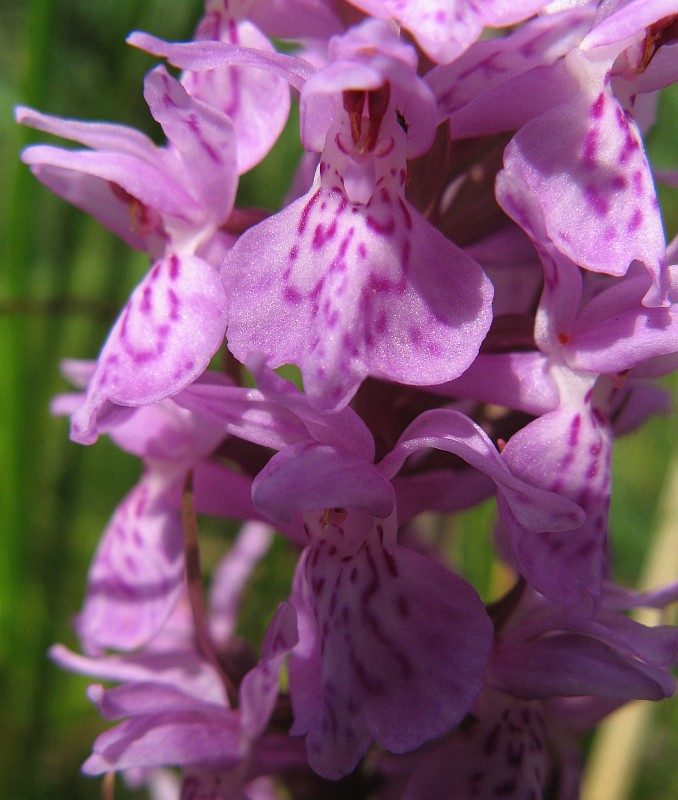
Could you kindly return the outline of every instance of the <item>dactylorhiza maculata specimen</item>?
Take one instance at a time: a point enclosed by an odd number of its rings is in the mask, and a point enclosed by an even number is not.
[[[653,123],[658,91],[678,79],[678,2],[674,0],[557,1],[385,0],[209,0],[192,42],[170,43],[137,31],[127,41],[181,70],[177,79],[161,64],[144,79],[145,100],[167,139],[162,146],[124,125],[65,120],[20,107],[19,122],[78,143],[80,150],[36,144],[22,155],[39,180],[150,257],[150,271],[129,298],[95,363],[69,362],[65,373],[82,392],[56,398],[55,412],[70,415],[72,439],[88,445],[104,434],[143,461],[142,478],[115,510],[94,557],[77,626],[83,655],[55,646],[52,657],[64,667],[113,683],[91,686],[90,697],[113,726],[97,739],[83,770],[92,776],[121,770],[130,781],[153,783],[157,796],[229,800],[237,798],[574,799],[579,795],[580,735],[632,698],[661,699],[673,693],[678,629],[642,626],[625,613],[641,605],[662,607],[678,597],[676,585],[641,594],[612,584],[608,542],[611,452],[615,439],[666,407],[667,398],[653,380],[678,366],[678,245],[667,244],[643,137]],[[514,576],[514,587],[488,607],[429,535],[421,517],[466,510],[492,497],[496,500],[495,552]],[[267,156],[287,122],[291,101],[298,102],[303,155],[284,206],[274,214],[235,206],[239,177]],[[275,537],[285,536],[299,559],[262,642],[244,642],[236,627],[243,588]],[[203,595],[198,555],[201,514],[243,521]],[[299,368],[298,386],[274,372],[287,363]]]

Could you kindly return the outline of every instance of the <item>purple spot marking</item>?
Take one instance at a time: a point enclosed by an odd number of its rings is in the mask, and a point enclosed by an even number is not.
[[[371,215],[366,216],[366,226],[379,235],[386,236],[392,234],[395,229],[395,222],[392,216],[384,223],[381,222]]]
[[[419,328],[410,327],[409,332],[408,331],[410,340],[415,347],[420,347],[423,337],[422,332]]]
[[[568,443],[570,447],[576,447],[578,442],[581,425],[581,414],[576,414],[572,421],[570,427],[569,438]]]
[[[149,313],[152,309],[152,304],[151,300],[152,296],[152,290],[150,286],[146,286],[143,290],[142,295],[142,300],[140,306],[140,311],[144,314]]]
[[[172,289],[168,289],[168,297],[170,304],[170,319],[173,321],[177,321],[179,318],[179,312],[180,302],[178,296]]]
[[[590,184],[586,186],[584,191],[586,199],[595,212],[600,216],[604,216],[608,214],[609,210],[609,203],[607,200],[593,185]]]
[[[290,304],[297,305],[301,302],[302,298],[301,294],[293,287],[289,285],[285,287],[283,294],[284,301]]]
[[[596,99],[591,108],[591,114],[592,118],[596,119],[600,119],[603,114],[605,102],[605,98],[604,93],[601,92]]]
[[[190,114],[188,118],[188,126],[194,134],[200,145],[207,154],[211,161],[221,166],[222,160],[217,150],[202,136],[197,118],[195,114]]]
[[[336,217],[326,229],[321,223],[317,225],[314,231],[312,246],[316,250],[321,248],[335,236],[337,228]]]
[[[637,231],[642,225],[643,219],[643,213],[640,208],[636,208],[633,213],[628,223],[627,227],[627,231],[630,233]]]
[[[175,281],[177,280],[180,274],[180,263],[178,257],[174,254],[170,257],[169,264],[169,276],[170,280]]]
[[[584,143],[583,162],[588,169],[595,167],[595,160],[597,145],[598,133],[596,129],[590,129],[586,135]]]
[[[640,147],[639,143],[630,130],[629,130],[626,135],[624,144],[619,156],[619,163],[624,165]]]
[[[313,206],[317,201],[320,195],[321,190],[319,188],[312,197],[308,200],[301,213],[298,225],[298,233],[302,234],[304,231],[308,222],[308,217]]]

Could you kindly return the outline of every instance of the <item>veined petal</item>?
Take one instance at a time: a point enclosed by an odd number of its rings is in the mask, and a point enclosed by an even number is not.
[[[375,517],[386,518],[392,512],[395,500],[392,484],[371,463],[352,453],[339,450],[330,446],[307,441],[290,447],[273,457],[255,479],[252,486],[252,496],[255,507],[275,521],[289,522],[296,511],[304,512],[334,508],[367,508]]]
[[[223,339],[225,324],[225,299],[218,277],[211,266],[197,257],[172,255],[159,261],[133,293],[110,333],[98,359],[97,368],[89,384],[85,400],[72,417],[72,438],[82,443],[91,443],[97,439],[97,415],[108,401],[122,405],[146,405],[177,393],[203,372]]]
[[[604,642],[588,636],[582,636],[567,632],[559,632],[537,640],[501,645],[494,651],[488,674],[490,684],[517,697],[534,698],[590,695],[615,698],[626,701],[633,699],[658,700],[673,694],[674,681],[665,669],[619,652]]]
[[[604,83],[604,78],[581,58],[572,62],[572,69],[587,86],[602,87],[597,95],[589,91],[530,121],[518,132],[506,149],[504,158],[505,168],[498,178],[497,197],[504,210],[522,226],[522,198],[538,200],[548,238],[561,253],[583,268],[618,276],[624,275],[634,258],[644,263],[654,282],[644,301],[649,305],[666,305],[665,246],[663,229],[651,173],[635,121],[627,115]]]
[[[170,614],[183,588],[184,568],[181,525],[178,512],[143,479],[127,496],[115,512],[103,536],[89,572],[86,598],[76,626],[86,652],[93,653],[108,648],[131,650],[147,642],[161,627]]]
[[[329,190],[316,184],[310,193],[245,233],[227,255],[222,268],[222,280],[229,299],[228,347],[242,361],[253,351],[263,352],[272,367],[295,362],[302,370],[305,390],[320,410],[335,411],[345,407],[367,374],[416,385],[440,383],[460,375],[472,362],[490,324],[492,287],[479,265],[436,230],[401,198],[399,190],[383,184],[378,186],[367,205],[351,202],[337,183]],[[321,161],[320,174],[331,168]]]
[[[203,705],[194,709],[176,710],[136,717],[123,722],[98,737],[94,745],[94,751],[83,766],[83,773],[90,775],[98,775],[114,770],[122,770],[137,767],[147,768],[158,766],[217,764],[224,768],[237,764],[245,755],[246,743],[243,739],[237,715],[228,709],[209,708]]]
[[[514,515],[527,530],[570,530],[582,521],[583,514],[576,504],[566,498],[540,488],[538,484],[523,480],[511,471],[485,432],[468,417],[451,409],[440,409],[424,412],[404,431],[394,449],[377,465],[386,476],[393,476],[400,468],[410,454],[424,448],[435,448],[453,453],[492,479]]]
[[[411,0],[405,3],[398,0],[352,0],[353,4],[375,17],[396,19],[405,28],[410,31],[424,51],[435,61],[447,63],[455,59],[479,37],[485,25],[503,26],[515,23],[530,16],[546,4],[546,0],[520,0],[510,3],[486,0],[482,3],[475,3],[468,0]]]
[[[17,106],[15,113],[17,123],[76,142],[95,150],[125,153],[150,163],[159,159],[159,149],[148,136],[133,128],[115,123],[89,122],[63,118],[45,114],[23,106]]]
[[[547,736],[547,723],[543,709],[538,702],[521,701],[507,695],[485,688],[474,711],[474,717],[468,728],[450,737],[439,746],[422,755],[408,781],[402,800],[449,800],[452,786],[457,800],[486,799],[499,797],[509,800],[522,800],[542,798],[544,787],[549,784],[552,755]],[[574,800],[568,795],[561,796],[561,800]]]
[[[280,134],[288,117],[290,105],[289,87],[286,80],[257,69],[224,66],[210,70],[188,71],[182,75],[181,82],[190,95],[225,113],[233,123],[237,145],[237,170],[240,175],[253,167],[268,153]],[[274,48],[265,36],[249,21],[228,19],[222,26],[230,44],[273,53]],[[219,31],[213,31],[214,36],[209,38],[217,38]]]
[[[396,545],[383,546],[377,525],[356,552],[345,552],[340,538],[314,540],[299,564],[293,602],[305,621],[300,626],[300,644],[290,658],[290,692],[296,718],[292,734],[305,734],[310,765],[321,775],[334,779],[350,773],[373,739],[392,752],[404,753],[447,731],[469,711],[478,693],[491,642],[491,624],[472,587],[440,565],[407,548]]]
[[[125,153],[74,151],[46,145],[36,145],[24,149],[22,158],[30,167],[34,176],[58,196],[96,218],[103,226],[112,231],[133,248],[158,255],[164,251],[168,235],[161,215],[165,215],[189,227],[202,217],[202,211],[196,200],[159,164],[147,163]]]
[[[195,188],[205,214],[217,223],[223,223],[232,210],[237,186],[236,149],[236,137],[231,120],[222,112],[190,96],[178,81],[168,74],[164,67],[160,66],[150,72],[145,79],[145,98],[154,117],[161,125],[168,139],[180,155],[187,185]]]
[[[253,740],[264,731],[272,713],[279,691],[280,674],[284,660],[298,641],[298,637],[295,608],[291,603],[281,603],[264,637],[261,659],[256,666],[246,674],[239,689],[240,705],[240,717],[243,733]]]
[[[228,66],[249,66],[262,69],[286,79],[292,87],[301,90],[307,78],[315,72],[315,67],[305,60],[288,54],[263,51],[256,49],[231,45],[225,42],[210,41],[170,43],[145,33],[136,31],[127,37],[128,43],[155,55],[167,58],[172,65],[182,69],[196,71]]]
[[[427,73],[426,80],[436,95],[441,115],[451,119],[450,133],[455,139],[507,130],[516,130],[530,118],[567,100],[577,90],[577,83],[564,67],[562,59],[578,42],[589,27],[594,12],[593,8],[572,8],[559,13],[537,17],[508,35],[479,41],[451,64],[438,66]],[[538,90],[548,82],[549,92]]]
[[[582,525],[563,532],[530,532],[514,527],[511,512],[507,510],[502,517],[510,532],[513,553],[519,570],[533,587],[554,602],[593,608],[600,602],[607,565],[607,518],[609,505],[611,432],[604,418],[586,403],[567,402],[558,409],[531,422],[511,438],[502,452],[502,458],[515,474],[535,485],[574,501],[587,513]]]

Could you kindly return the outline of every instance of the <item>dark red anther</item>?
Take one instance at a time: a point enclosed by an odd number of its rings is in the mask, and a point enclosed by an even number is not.
[[[385,83],[379,89],[367,92],[369,122],[369,126],[365,143],[365,150],[370,151],[374,148],[378,140],[381,124],[389,106],[390,94],[390,83]]]
[[[352,139],[359,152],[368,152],[374,149],[377,143],[382,122],[389,106],[390,96],[390,85],[386,83],[377,89],[368,91],[360,90],[347,90],[343,92],[343,105],[349,115]],[[364,116],[367,116],[367,130],[363,127]]]
[[[343,104],[345,109],[349,115],[352,137],[354,144],[358,145],[361,140],[362,130],[362,118],[365,101],[366,92],[362,90],[347,90],[343,92]]]

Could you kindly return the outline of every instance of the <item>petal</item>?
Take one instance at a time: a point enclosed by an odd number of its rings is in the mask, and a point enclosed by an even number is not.
[[[329,508],[366,508],[375,516],[386,519],[394,507],[394,494],[392,485],[371,463],[351,453],[312,442],[304,442],[288,448],[273,457],[255,479],[252,486],[253,503],[259,510],[273,520],[286,522],[290,520],[295,512],[320,511]]]
[[[351,203],[338,185],[331,192],[320,187],[245,233],[227,255],[222,268],[222,281],[230,299],[228,337],[229,349],[242,361],[253,351],[263,352],[272,367],[295,362],[302,370],[305,389],[317,407],[325,412],[343,409],[368,374],[417,385],[440,383],[458,376],[473,360],[490,324],[492,287],[479,266],[451,243],[386,185],[378,186],[369,204]],[[321,162],[320,173],[330,168]]]
[[[225,66],[214,70],[188,71],[182,76],[181,82],[191,96],[222,111],[232,121],[237,143],[237,172],[241,174],[252,168],[269,152],[285,125],[289,112],[290,105],[289,88],[286,80],[260,70]],[[243,46],[258,50],[273,52],[274,48],[266,38],[250,21],[224,21],[223,28],[230,44]]]
[[[89,572],[86,599],[76,624],[85,652],[93,653],[105,648],[131,650],[143,644],[155,635],[169,616],[183,588],[184,568],[181,525],[177,511],[169,506],[165,498],[153,490],[148,481],[142,480],[128,495],[116,511],[103,536]]]
[[[166,57],[171,64],[182,69],[192,71],[211,69],[227,66],[249,66],[267,71],[283,78],[296,89],[301,90],[306,79],[315,72],[315,68],[308,62],[300,58],[286,54],[230,45],[225,42],[207,41],[176,43],[169,43],[151,35],[136,31],[127,37],[127,43],[158,56]]]
[[[17,123],[67,139],[78,142],[92,149],[97,150],[126,153],[153,164],[158,158],[158,149],[150,138],[136,129],[114,123],[86,122],[47,115],[26,107],[18,106],[15,112]]]
[[[122,770],[138,767],[215,764],[225,767],[234,766],[246,755],[236,715],[228,710],[202,708],[198,707],[194,710],[172,711],[129,719],[99,736],[94,745],[94,752],[82,767],[84,774],[97,775],[113,770]]]
[[[611,435],[609,427],[601,415],[587,405],[571,403],[547,414],[530,423],[511,438],[501,454],[513,473],[543,489],[557,493],[574,501],[587,513],[584,523],[564,532],[531,532],[515,527],[512,512],[506,509],[502,517],[510,532],[513,553],[519,570],[533,587],[554,602],[591,608],[601,600],[603,582],[607,569],[607,521],[609,504]]]
[[[602,87],[597,95],[591,91],[528,122],[516,135],[505,151],[505,168],[498,178],[497,197],[505,211],[521,225],[523,197],[537,199],[549,239],[560,252],[585,269],[619,276],[625,274],[633,259],[643,261],[654,282],[645,301],[650,305],[665,305],[665,240],[651,173],[636,124],[629,118],[608,89],[603,87],[603,78],[581,59],[573,62],[573,70],[581,72],[580,80],[590,87]]]
[[[591,695],[629,700],[634,699],[660,700],[673,694],[674,681],[667,671],[633,658],[626,657],[603,642],[589,637],[566,633],[557,633],[538,640],[500,645],[493,655],[487,678],[490,684],[517,697],[538,698]]]
[[[113,328],[100,354],[96,370],[89,384],[85,401],[72,417],[72,438],[82,443],[91,443],[97,439],[97,416],[107,401],[123,405],[146,405],[177,393],[204,371],[214,353],[222,343],[225,325],[225,300],[222,288],[212,267],[197,257],[172,255],[159,261],[133,293]]]
[[[593,14],[592,8],[572,8],[561,12],[538,17],[506,36],[479,41],[451,64],[436,67],[426,74],[426,79],[437,97],[441,114],[450,119],[450,133],[456,139],[517,129],[529,119],[565,101],[576,91],[577,83],[564,67],[562,59],[579,41],[590,25]],[[546,84],[549,92],[542,91]]]
[[[394,0],[352,0],[353,4],[375,17],[395,19],[414,36],[418,43],[432,60],[444,63],[450,62],[457,57],[478,38],[486,24],[502,26],[515,23],[530,16],[546,4],[545,0],[517,0],[509,4],[490,0],[480,4],[467,0],[415,0],[405,3]]]
[[[70,651],[62,645],[54,645],[49,652],[50,658],[65,669],[101,680],[141,684],[152,683],[180,687],[184,694],[192,696],[194,705],[199,702],[215,703],[223,706],[227,704],[224,688],[219,677],[208,663],[194,650],[192,639],[187,647],[157,651],[147,647],[138,652],[89,658]]]
[[[383,547],[377,527],[353,556],[342,551],[339,538],[334,547],[327,538],[313,542],[299,568],[304,570],[301,605],[313,610],[300,630],[300,651],[293,651],[290,662],[290,692],[296,719],[292,733],[305,733],[310,765],[322,776],[334,779],[350,773],[373,739],[392,752],[407,752],[447,731],[469,711],[479,690],[491,640],[491,624],[474,589],[442,566],[403,546]]]
[[[267,725],[279,694],[280,675],[284,660],[299,640],[294,606],[289,603],[281,603],[267,631],[263,642],[261,659],[255,667],[246,674],[239,689],[240,705],[240,716],[243,733],[253,739],[262,734]]]
[[[556,407],[559,399],[558,388],[549,372],[547,359],[542,352],[517,352],[501,353],[480,353],[471,366],[459,378],[431,389],[437,394],[458,399],[468,398],[481,402],[493,403],[534,415],[542,414]]]
[[[205,214],[219,224],[224,222],[232,210],[237,186],[237,172],[236,165],[237,151],[236,138],[231,120],[222,112],[188,95],[179,82],[168,74],[163,66],[154,69],[146,76],[144,94],[152,114],[161,125],[168,139],[178,152],[183,162],[186,185],[191,186],[199,197]]]
[[[422,754],[407,784],[402,800],[450,800],[449,788],[454,786],[455,796],[461,800],[503,798],[507,800],[524,800],[544,797],[544,789],[549,784],[553,756],[549,747],[545,715],[540,703],[520,701],[490,690],[485,690],[467,728],[432,751]]]
[[[226,647],[227,643],[235,631],[240,603],[245,586],[256,566],[269,549],[272,542],[273,532],[270,526],[257,522],[249,522],[243,526],[233,546],[214,570],[210,592],[210,603],[209,626],[210,636],[217,649]]]
[[[408,455],[423,448],[434,448],[453,453],[463,459],[474,468],[487,475],[496,483],[500,495],[511,510],[511,517],[518,519],[527,530],[570,530],[582,521],[583,513],[574,503],[559,495],[543,491],[536,482],[532,483],[523,480],[511,471],[485,432],[468,417],[451,409],[439,409],[423,413],[404,431],[392,452],[380,462],[379,468],[386,476],[392,476],[400,469]]]

